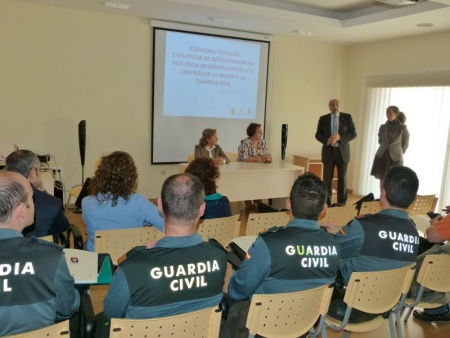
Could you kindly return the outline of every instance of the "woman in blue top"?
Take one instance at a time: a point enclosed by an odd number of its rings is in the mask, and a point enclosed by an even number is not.
[[[89,186],[90,195],[86,197],[82,200],[82,216],[87,228],[88,238],[86,245],[86,250],[90,251],[94,251],[95,230],[104,230],[130,228],[153,225],[157,227],[162,232],[164,228],[164,220],[157,207],[142,195],[136,193],[138,173],[133,159],[128,153],[120,151],[116,151],[107,156],[103,157]]]
[[[217,166],[211,158],[207,157],[200,157],[190,162],[185,171],[185,172],[193,175],[199,179],[203,183],[205,190],[205,201],[206,205],[204,214],[201,219],[206,219],[227,217],[232,215],[230,203],[228,198],[216,192],[217,186],[216,181],[220,176],[220,172]]]

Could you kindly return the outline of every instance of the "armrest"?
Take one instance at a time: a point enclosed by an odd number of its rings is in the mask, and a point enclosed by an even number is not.
[[[81,337],[86,338],[94,338],[95,330],[95,315],[92,302],[90,296],[87,292],[87,290],[80,290],[80,327]]]
[[[77,249],[83,250],[84,249],[84,245],[82,235],[80,230],[76,225],[72,224],[71,224],[69,228],[67,230],[67,236],[69,240],[69,246],[70,244],[70,237],[72,236],[73,238],[74,248]]]
[[[223,297],[219,305],[219,309],[221,309],[222,313],[222,318],[225,320],[227,320],[227,318],[229,310],[231,304],[230,303],[232,302],[227,293],[223,293]]]
[[[68,238],[65,233],[61,233],[52,235],[53,237],[53,242],[60,245],[64,248],[69,248],[70,246],[70,242]]]

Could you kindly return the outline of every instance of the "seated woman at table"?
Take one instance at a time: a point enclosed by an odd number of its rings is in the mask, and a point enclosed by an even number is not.
[[[203,157],[207,157],[213,159],[214,163],[217,165],[225,164],[230,162],[229,158],[226,155],[222,149],[217,143],[218,139],[216,129],[207,128],[203,130],[202,136],[199,141],[199,144],[195,146],[194,157],[195,159]]]
[[[227,217],[232,215],[229,199],[216,191],[217,188],[216,181],[220,176],[219,168],[214,163],[212,159],[207,157],[201,157],[190,162],[185,171],[185,172],[197,177],[203,184],[205,189],[205,204],[206,202],[205,212],[201,219],[206,219]]]
[[[248,138],[241,141],[238,150],[239,157],[239,161],[248,162],[263,162],[267,163],[272,161],[269,150],[264,139],[262,137],[262,129],[260,124],[255,123],[251,123],[247,128],[247,132]]]
[[[120,151],[116,151],[102,158],[102,159],[89,186],[89,195],[82,200],[82,217],[86,225],[88,236],[86,244],[86,250],[90,251],[94,251],[95,230],[103,230],[131,228],[154,225],[162,232],[164,228],[164,220],[157,207],[142,195],[136,193],[138,173],[133,159],[128,153]]]

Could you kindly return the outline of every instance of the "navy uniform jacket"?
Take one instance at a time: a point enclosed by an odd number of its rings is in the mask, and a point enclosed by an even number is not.
[[[333,236],[324,231],[318,226],[317,221],[301,219],[293,219],[285,228],[278,228],[273,232],[269,231],[260,235],[250,249],[248,254],[236,273],[231,278],[228,289],[229,296],[234,300],[241,300],[248,299],[254,294],[282,293],[305,290],[334,283],[339,266],[340,248]]]
[[[41,191],[33,187],[33,197],[35,208],[35,222],[23,230],[23,234],[26,236],[34,236],[39,237],[61,233],[67,230],[70,224],[66,217],[62,208],[62,202],[57,198],[44,191]]]
[[[158,241],[154,248],[148,249],[141,247],[128,254],[126,259],[121,263],[113,278],[110,289],[104,300],[104,314],[107,320],[114,318],[153,318],[169,316],[202,309],[219,304],[223,296],[222,292],[227,263],[226,252],[219,244],[212,242],[204,242],[198,233],[190,236],[178,237],[165,237]]]
[[[347,225],[343,227],[343,232],[336,233],[336,238],[341,246],[341,272],[345,280],[348,281],[353,271],[358,272],[374,271],[394,269],[400,268],[415,262],[418,251],[419,236],[414,224],[409,218],[407,212],[393,209],[386,209],[376,214],[370,215],[364,215],[360,218],[356,218]]]
[[[14,334],[34,330],[51,325],[58,321],[70,318],[79,307],[79,293],[74,287],[74,281],[69,272],[61,246],[31,237],[24,238],[18,231],[10,229],[0,229],[0,336]]]

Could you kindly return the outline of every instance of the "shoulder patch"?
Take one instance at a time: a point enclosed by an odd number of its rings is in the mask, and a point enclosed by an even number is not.
[[[272,227],[263,232],[262,232],[258,235],[262,236],[269,233],[273,233],[284,229],[287,227],[285,226],[275,226],[273,227]]]
[[[225,251],[227,251],[222,244],[215,239],[213,238],[209,238],[208,241],[211,245],[212,244]]]

